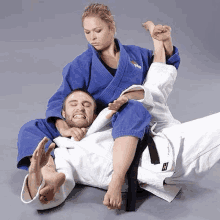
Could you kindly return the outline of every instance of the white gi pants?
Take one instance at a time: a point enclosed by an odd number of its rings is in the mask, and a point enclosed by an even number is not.
[[[178,155],[177,155],[175,171],[173,176],[166,178],[165,182],[168,184],[172,184],[190,182],[196,182],[207,173],[207,172],[220,158],[220,112],[212,115],[199,119],[188,122],[168,128],[163,130],[163,132],[172,145],[175,145],[175,143],[179,143],[180,138],[180,146]]]

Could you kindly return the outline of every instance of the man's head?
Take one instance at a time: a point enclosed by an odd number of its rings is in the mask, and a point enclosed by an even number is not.
[[[65,98],[63,105],[62,114],[62,115],[65,119],[67,124],[71,127],[85,128],[91,125],[94,120],[96,116],[95,112],[96,110],[96,104],[94,98],[87,92],[81,89],[77,89],[73,91]]]

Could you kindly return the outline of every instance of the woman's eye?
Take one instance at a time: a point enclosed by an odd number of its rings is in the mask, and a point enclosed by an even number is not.
[[[101,29],[97,30],[96,29],[96,33],[100,33],[101,31]]]
[[[91,32],[86,32],[84,33],[88,35],[90,33]]]

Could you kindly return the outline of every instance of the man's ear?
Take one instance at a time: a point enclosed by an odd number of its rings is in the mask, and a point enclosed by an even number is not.
[[[97,115],[95,113],[93,116],[93,121],[96,119]]]
[[[66,111],[62,110],[62,115],[65,120],[65,112]]]

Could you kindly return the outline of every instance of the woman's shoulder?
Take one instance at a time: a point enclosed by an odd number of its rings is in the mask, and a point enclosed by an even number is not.
[[[73,72],[79,71],[84,73],[88,72],[91,65],[92,59],[92,51],[89,49],[83,52],[83,53],[79,55],[72,61],[67,64],[63,69],[63,74],[66,75],[67,75]]]
[[[82,64],[82,63],[86,65],[87,64],[91,63],[92,61],[93,52],[92,51],[89,47],[88,49],[81,54],[76,57],[71,63],[73,65]]]

